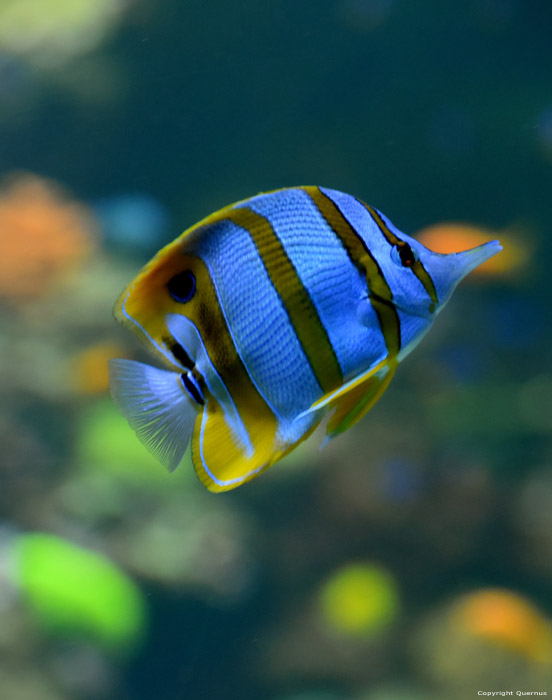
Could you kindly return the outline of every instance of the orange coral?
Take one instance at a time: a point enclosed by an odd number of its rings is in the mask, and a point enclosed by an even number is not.
[[[520,595],[511,591],[496,589],[483,589],[465,596],[459,603],[456,609],[456,623],[472,635],[520,653],[531,659],[548,663],[552,662],[552,632],[548,621],[532,603]]]
[[[92,215],[86,207],[72,200],[54,183],[32,174],[23,174],[10,179],[0,187],[0,296],[12,300],[32,300],[44,294],[59,274],[81,260],[93,250],[97,226]]]
[[[108,362],[110,358],[125,355],[125,351],[119,344],[107,342],[99,342],[77,353],[73,358],[72,377],[72,384],[77,392],[90,395],[106,392],[109,387]]]

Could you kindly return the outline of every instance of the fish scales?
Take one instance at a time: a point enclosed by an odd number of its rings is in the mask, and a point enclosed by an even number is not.
[[[177,467],[189,445],[198,478],[212,491],[226,491],[254,478],[308,437],[327,414],[327,440],[350,428],[370,410],[387,388],[399,364],[427,332],[459,281],[468,273],[501,249],[497,240],[458,254],[439,255],[399,230],[381,212],[350,195],[327,188],[310,186],[283,189],[250,197],[205,218],[159,252],[122,293],[114,309],[115,317],[131,329],[164,365],[163,369],[130,360],[112,360],[110,381],[113,397],[141,441],[171,470]]]
[[[307,406],[311,404],[321,392],[315,376],[304,354],[278,293],[272,284],[261,257],[250,234],[230,220],[220,223],[201,243],[198,251],[207,262],[235,346],[259,391],[276,414],[284,416],[288,407],[298,393],[304,395]],[[244,304],[255,310],[254,314],[243,314]],[[240,262],[240,275],[236,274],[236,255]],[[256,280],[255,286],[251,286],[251,280]]]

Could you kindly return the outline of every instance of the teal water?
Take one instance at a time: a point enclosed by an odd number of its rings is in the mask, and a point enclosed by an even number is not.
[[[246,2],[151,0],[58,2],[25,0],[0,4],[0,178],[0,683],[6,698],[17,700],[145,700],[429,700],[477,697],[477,691],[552,691],[552,443],[551,304],[547,252],[552,215],[552,99],[550,88],[552,10],[545,3],[495,0],[456,3],[361,0]],[[191,224],[222,206],[260,191],[296,184],[320,184],[354,194],[385,212],[401,230],[414,235],[434,223],[461,222],[504,242],[503,267],[465,280],[430,334],[401,367],[385,396],[361,423],[319,452],[317,436],[260,478],[233,492],[216,496],[205,492],[186,463],[169,477],[142,448],[112,405],[105,384],[106,360],[114,356],[144,357],[133,338],[113,321],[110,310],[119,293],[154,252]]]

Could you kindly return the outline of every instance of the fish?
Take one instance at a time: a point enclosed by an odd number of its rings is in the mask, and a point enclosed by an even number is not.
[[[189,444],[196,474],[210,492],[224,492],[249,481],[296,448],[326,418],[326,442],[354,426],[384,394],[399,364],[422,339],[462,278],[502,249],[497,240],[460,253],[436,254],[413,238],[399,231],[383,213],[352,195],[320,186],[297,186],[262,193],[235,203],[207,216],[159,251],[119,296],[113,316],[134,333],[162,366],[158,367],[129,359],[110,359],[110,387],[113,400],[147,449],[172,472],[181,462]]]

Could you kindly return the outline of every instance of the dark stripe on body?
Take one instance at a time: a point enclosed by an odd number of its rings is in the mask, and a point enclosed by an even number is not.
[[[339,362],[327,332],[320,318],[308,291],[303,284],[294,265],[269,220],[247,207],[241,207],[228,211],[225,218],[249,232],[262,262],[287,314],[292,327],[315,377],[323,393],[328,393],[343,383],[343,376]]]
[[[416,276],[423,286],[426,292],[434,304],[430,307],[430,311],[433,312],[436,304],[438,304],[438,298],[433,281],[420,260],[418,258],[410,268]],[[392,245],[399,246],[404,245],[404,241],[396,236],[389,228],[377,210],[358,199],[357,200],[368,212],[388,242]]]
[[[399,353],[401,345],[400,320],[393,302],[392,292],[377,261],[362,238],[351,225],[335,203],[317,187],[305,187],[304,190],[311,198],[326,222],[340,241],[353,264],[366,278],[370,300],[379,321],[389,357],[394,357]]]
[[[201,338],[210,364],[229,395],[236,412],[225,410],[223,404],[226,397],[219,395],[211,395],[205,379],[195,365],[191,372],[191,378],[205,398],[206,412],[214,417],[221,412],[237,442],[245,443],[250,440],[255,446],[255,436],[249,431],[249,427],[259,421],[264,425],[264,436],[268,433],[275,436],[277,425],[276,417],[252,381],[248,371],[239,355],[222,309],[218,294],[205,262],[200,257],[194,257],[194,264],[197,286],[201,291],[189,303],[189,317],[197,329],[201,328]],[[199,455],[199,437],[197,438],[195,455]],[[243,428],[247,440],[243,440],[240,432]],[[208,422],[205,435],[209,430],[210,422]],[[233,420],[227,418],[226,414],[233,416]],[[236,417],[240,424],[237,426]]]

